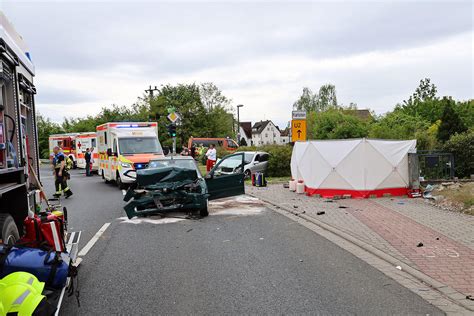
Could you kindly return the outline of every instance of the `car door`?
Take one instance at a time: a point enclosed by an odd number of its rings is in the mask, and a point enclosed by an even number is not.
[[[244,153],[237,153],[225,157],[218,162],[206,177],[206,182],[210,200],[233,196],[240,195],[245,193],[243,168],[244,164]],[[234,168],[234,172],[230,174],[225,174],[220,172],[221,169],[228,169],[230,168]]]

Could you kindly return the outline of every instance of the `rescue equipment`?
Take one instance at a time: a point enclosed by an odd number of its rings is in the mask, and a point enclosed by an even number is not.
[[[63,213],[59,211],[55,211],[52,213],[41,213],[32,217],[25,218],[24,225],[26,233],[19,243],[27,246],[49,250],[50,249],[61,252],[65,251],[65,222]]]
[[[46,286],[58,289],[63,288],[66,284],[67,279],[69,275],[69,269],[70,259],[68,255],[69,254],[52,251],[46,251],[41,249],[0,245],[0,277],[4,277],[11,273],[22,271],[32,273],[37,277],[39,281],[46,283]]]

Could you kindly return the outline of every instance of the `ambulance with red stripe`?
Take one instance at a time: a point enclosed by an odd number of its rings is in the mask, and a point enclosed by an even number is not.
[[[63,134],[55,134],[49,136],[49,145],[50,159],[53,154],[53,148],[57,146],[63,150],[63,154],[68,157],[73,161],[73,167],[75,168],[77,167],[76,146],[76,138],[78,133],[67,133]]]
[[[99,161],[99,157],[97,145],[97,132],[85,132],[83,133],[78,133],[76,137],[76,143],[77,163],[77,167],[82,169],[86,169],[85,155],[87,148],[92,149],[91,153],[92,157],[92,171],[98,171]]]
[[[99,161],[99,173],[105,181],[114,181],[120,189],[126,188],[126,184],[134,182],[135,178],[124,174],[128,171],[142,169],[147,167],[150,160],[164,156],[161,145],[158,139],[158,126],[156,122],[117,122],[115,123],[107,123],[97,126],[97,134]]]

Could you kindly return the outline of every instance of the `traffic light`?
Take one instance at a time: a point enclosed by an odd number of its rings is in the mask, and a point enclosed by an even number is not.
[[[172,123],[167,126],[169,136],[174,137],[176,137],[176,124]]]

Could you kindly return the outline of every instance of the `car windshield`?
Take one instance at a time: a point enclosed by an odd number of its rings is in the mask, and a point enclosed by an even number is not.
[[[251,163],[255,155],[254,153],[245,153],[244,159],[244,163],[247,164]]]
[[[120,153],[124,155],[131,154],[151,153],[156,154],[162,154],[162,149],[160,144],[156,138],[152,137],[135,137],[131,138],[119,138],[119,145]]]
[[[163,159],[159,160],[151,160],[149,164],[149,168],[156,169],[164,168],[168,167],[172,167],[174,166],[183,168],[192,169],[197,171],[199,176],[201,175],[198,168],[197,167],[195,161],[191,159]]]

